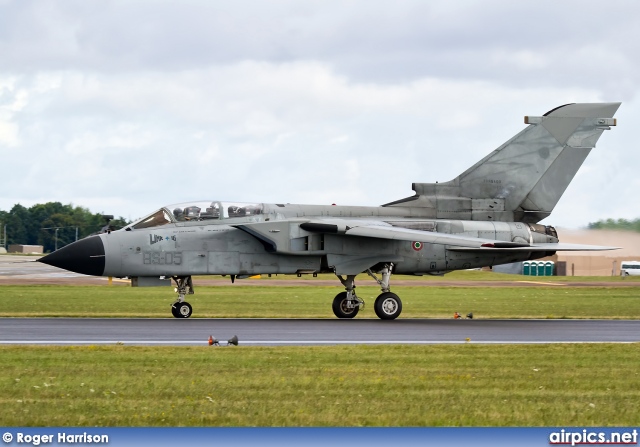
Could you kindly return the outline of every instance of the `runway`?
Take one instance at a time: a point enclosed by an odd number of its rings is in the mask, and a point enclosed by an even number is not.
[[[467,343],[494,344],[512,343],[523,344],[529,343],[620,342],[627,343],[640,341],[640,320],[490,320],[400,319],[393,321],[370,320],[278,319],[96,319],[74,318],[0,318],[0,344],[43,344],[66,345],[101,344],[154,345],[207,345],[209,334],[225,342],[234,335],[238,336],[241,345],[264,345],[268,346],[291,345],[391,344],[444,344]]]

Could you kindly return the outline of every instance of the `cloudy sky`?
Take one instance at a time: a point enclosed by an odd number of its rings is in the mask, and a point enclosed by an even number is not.
[[[134,220],[164,204],[204,199],[325,204],[377,205],[412,195],[411,182],[449,181],[523,128],[523,115],[539,115],[563,103],[621,101],[617,127],[605,133],[546,223],[575,229],[602,218],[640,218],[640,147],[635,130],[640,122],[640,3],[635,1],[394,1],[356,0],[326,1],[174,1],[0,0],[0,209],[57,200]]]

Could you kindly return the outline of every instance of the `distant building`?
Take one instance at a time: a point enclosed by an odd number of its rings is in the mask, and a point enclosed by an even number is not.
[[[620,267],[623,262],[630,261],[640,261],[640,233],[628,231],[594,230],[571,230],[559,228],[558,232],[560,241],[564,243],[594,245],[614,247],[620,247],[620,249],[605,251],[558,251],[555,255],[537,260],[538,261],[551,261],[555,263],[555,269],[554,274],[558,276],[619,276],[621,272]],[[492,267],[492,271],[503,273],[521,274],[525,271],[523,262]]]
[[[29,245],[13,244],[15,245],[9,245],[8,253],[13,253],[37,254],[43,254],[43,245]]]
[[[582,252],[559,252],[550,260],[566,262],[566,276],[620,276],[620,266],[623,261],[640,261],[640,233],[628,231],[594,230],[569,230],[557,228],[559,236],[561,242],[583,244],[620,247],[618,250]]]

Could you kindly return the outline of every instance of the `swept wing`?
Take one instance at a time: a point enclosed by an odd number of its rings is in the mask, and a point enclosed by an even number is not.
[[[375,222],[359,224],[355,223],[345,224],[344,235],[394,240],[417,241],[424,243],[446,245],[448,250],[459,251],[540,251],[544,252],[551,251],[597,251],[614,250],[620,247],[615,247],[562,243],[547,243],[527,244],[515,242],[493,240],[460,235],[431,232],[395,227],[383,222]],[[339,225],[324,222],[311,222],[301,225],[301,228],[317,231],[323,229],[327,232],[338,232]]]

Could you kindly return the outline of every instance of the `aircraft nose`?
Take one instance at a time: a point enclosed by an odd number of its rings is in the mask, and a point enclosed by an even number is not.
[[[92,236],[87,238],[79,240],[41,258],[38,261],[52,266],[82,274],[98,276],[102,276],[105,268],[105,248],[100,236]]]

